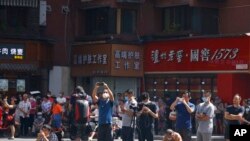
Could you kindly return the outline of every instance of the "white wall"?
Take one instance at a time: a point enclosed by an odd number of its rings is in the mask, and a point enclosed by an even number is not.
[[[55,65],[51,71],[50,69],[49,76],[49,89],[52,93],[52,95],[58,96],[59,92],[62,91],[66,94],[64,95],[69,95],[71,91],[73,86],[72,87],[72,82],[70,78],[70,68],[68,67],[56,66]]]

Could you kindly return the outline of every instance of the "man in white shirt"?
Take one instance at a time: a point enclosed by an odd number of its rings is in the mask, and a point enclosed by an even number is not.
[[[125,141],[133,141],[133,134],[134,132],[132,123],[133,117],[135,117],[134,113],[136,109],[135,109],[137,106],[137,102],[134,97],[134,91],[131,89],[129,89],[125,91],[125,99],[128,99],[124,105],[120,105],[121,112],[122,116],[122,140]],[[135,121],[135,118],[134,119]],[[135,122],[134,123],[135,125]]]
[[[45,124],[48,124],[50,120],[50,117],[52,104],[49,100],[49,97],[48,96],[44,96],[43,99],[42,103],[41,104],[41,105],[43,116],[45,119]]]
[[[197,106],[196,115],[197,116],[195,116],[198,122],[197,136],[197,140],[200,141],[211,141],[211,138],[213,130],[213,119],[215,115],[214,116],[215,110],[214,105],[210,102],[211,96],[211,92],[205,92],[202,97],[203,103],[201,103]]]
[[[21,126],[20,128],[22,137],[23,136],[27,136],[28,132],[29,121],[29,117],[31,106],[31,104],[28,99],[28,95],[27,94],[23,94],[23,97],[18,106],[19,112],[20,110],[19,116],[20,114],[20,119]]]

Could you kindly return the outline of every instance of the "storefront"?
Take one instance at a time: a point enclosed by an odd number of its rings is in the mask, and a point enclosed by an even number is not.
[[[7,40],[0,40],[0,59],[1,57],[0,64],[0,89],[1,97],[3,94],[7,94],[11,96],[21,94],[28,91],[37,90],[44,92],[48,89],[48,71],[51,67],[52,63],[51,58],[51,54],[52,45],[46,41],[30,40],[21,40],[15,39],[17,40],[11,39],[12,40],[5,39]]]
[[[232,98],[234,94],[239,93],[244,98],[250,98],[248,88],[250,83],[249,58],[250,38],[247,36],[235,36],[233,37],[225,37],[197,38],[181,39],[160,41],[150,42],[145,45],[144,56],[145,60],[144,64],[145,78],[145,89],[154,95],[160,96],[169,95],[174,97],[180,93],[181,91],[188,90],[192,93],[192,98],[199,98],[204,91],[211,91],[213,95],[217,95],[222,98],[226,102],[232,102]]]
[[[92,93],[93,85],[97,82],[103,81],[107,83],[110,87],[115,95],[122,93],[129,88],[134,89],[137,94],[140,90],[142,77],[143,77],[143,49],[141,46],[133,45],[109,44],[82,44],[78,45],[74,45],[72,49],[73,62],[72,67],[71,74],[75,79],[75,85],[82,85],[87,92],[88,93]]]

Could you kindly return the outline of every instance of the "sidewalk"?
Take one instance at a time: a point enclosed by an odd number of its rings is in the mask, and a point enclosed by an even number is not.
[[[212,141],[224,141],[224,136],[222,135],[213,135],[212,137]],[[154,140],[162,140],[163,138],[163,136],[161,135],[154,135]],[[192,136],[192,141],[196,141],[197,136],[196,138],[196,136]]]

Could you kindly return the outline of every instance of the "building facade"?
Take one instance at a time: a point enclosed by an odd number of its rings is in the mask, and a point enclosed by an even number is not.
[[[52,55],[53,41],[40,35],[39,13],[39,0],[27,1],[29,0],[17,2],[13,0],[5,1],[1,0],[0,3],[0,54],[1,58],[0,63],[0,70],[1,76],[0,81],[0,92],[2,97],[2,94],[14,95],[21,94],[27,91],[37,90],[44,91],[48,89],[49,70],[52,66]]]
[[[0,87],[3,93],[18,93],[25,81],[25,91],[38,90],[42,91],[51,90],[55,96],[61,91],[70,94],[76,85],[82,85],[90,94],[94,84],[99,81],[106,81],[115,93],[120,93],[129,88],[135,89],[138,94],[145,90],[150,92],[152,96],[161,96],[168,95],[175,96],[184,89],[190,90],[197,99],[204,90],[209,90],[218,95],[225,101],[229,102],[235,92],[247,97],[246,88],[249,80],[248,63],[248,56],[247,34],[250,30],[250,19],[247,15],[250,3],[248,0],[235,1],[229,0],[72,0],[49,1],[43,0],[8,0],[0,0],[0,35],[1,63],[0,68],[2,85],[8,84],[8,90],[5,85]],[[210,51],[209,61],[201,61],[201,53],[196,54],[200,59],[196,62],[190,61],[190,53],[194,50],[206,49]],[[164,60],[163,63],[154,63],[157,50],[164,56],[157,56]],[[219,60],[211,60],[214,55],[223,60],[222,65],[216,64]],[[230,53],[237,51],[236,57],[230,59]],[[228,91],[224,90],[225,85],[230,85]],[[170,59],[174,57],[172,61],[167,61],[163,59]],[[181,59],[176,55],[184,55]],[[216,62],[212,66],[210,62]]]
[[[161,0],[155,1],[157,15],[161,15],[156,24],[160,27],[156,33],[151,36],[151,40],[145,43],[145,63],[144,67],[145,77],[145,89],[155,95],[163,96],[168,95],[174,97],[178,95],[180,91],[187,90],[191,91],[193,99],[200,98],[204,91],[208,90],[221,97],[224,102],[231,103],[233,95],[238,93],[244,98],[249,98],[247,90],[249,82],[249,38],[246,34],[249,30],[249,17],[245,16],[239,16],[249,10],[249,1],[211,0],[171,0],[167,1]],[[236,53],[237,58],[230,58],[232,52]],[[193,60],[195,56],[197,60]],[[245,23],[240,23],[244,21]]]

